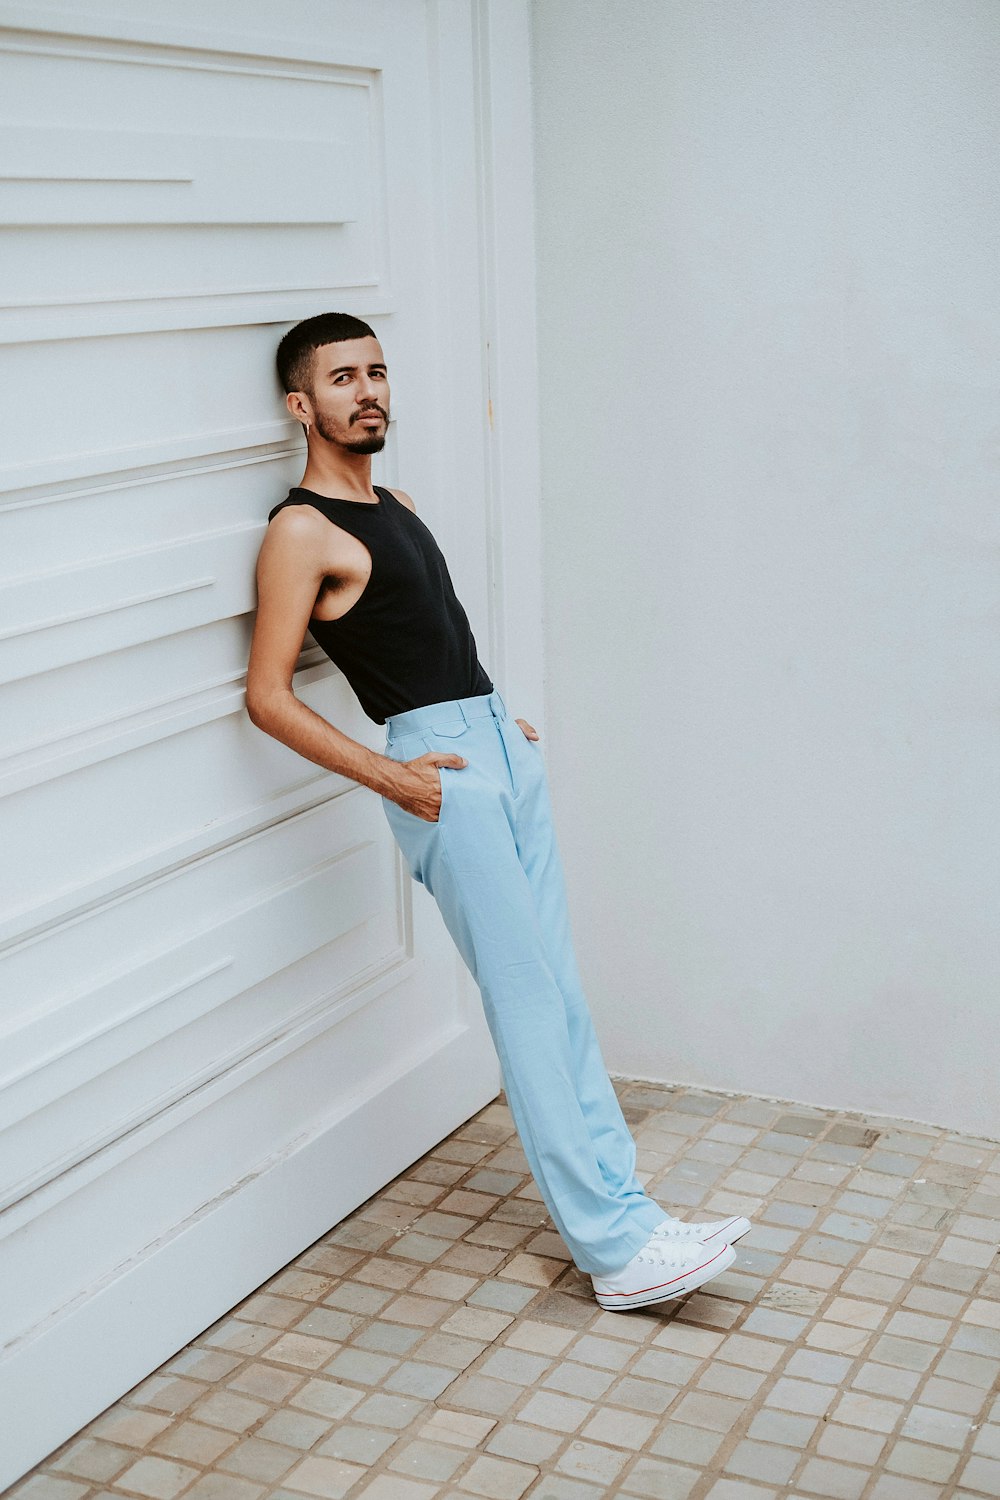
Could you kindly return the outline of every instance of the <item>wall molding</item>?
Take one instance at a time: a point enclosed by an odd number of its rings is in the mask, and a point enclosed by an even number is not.
[[[246,71],[274,75],[273,63],[298,64],[304,71],[291,75],[312,79],[333,75],[348,83],[359,73],[378,74],[381,70],[377,58],[338,39],[335,47],[325,46],[322,34],[303,37],[301,45],[290,46],[284,34],[254,34],[238,28],[210,28],[140,17],[114,16],[113,31],[93,17],[82,16],[75,9],[6,0],[0,6],[0,35],[5,49],[50,52],[89,45],[94,55],[111,60],[131,59],[136,52],[153,59],[167,53],[166,66],[176,66],[178,58],[193,68],[200,56],[214,56],[227,71]],[[251,39],[257,47],[246,45]]]
[[[0,761],[0,785],[32,789],[1,804],[24,860],[0,926],[0,971],[15,1000],[3,1020],[12,1039],[0,1181],[18,1179],[17,1200],[0,1212],[0,1240],[9,1289],[0,1339],[0,1391],[13,1398],[19,1444],[0,1458],[0,1488],[40,1444],[62,1442],[79,1409],[156,1359],[190,1315],[170,1292],[195,1270],[201,1324],[231,1304],[250,1260],[254,1284],[380,1185],[496,1093],[499,1077],[481,1006],[430,897],[413,883],[372,790],[307,761],[240,721],[254,561],[270,481],[303,460],[302,430],[286,416],[266,363],[282,329],[330,302],[389,329],[419,417],[402,431],[408,470],[463,551],[463,590],[487,597],[481,477],[483,434],[469,0],[415,0],[382,15],[360,1],[330,9],[360,24],[317,28],[301,9],[265,0],[198,11],[106,0],[89,19],[90,0],[0,0],[0,53],[20,91],[85,126],[141,131],[158,98],[195,135],[226,113],[306,137],[352,139],[364,178],[357,225],[229,234],[215,230],[210,265],[198,230],[39,230],[21,252],[20,304],[0,313],[0,336],[25,342],[24,365],[44,374],[55,357],[66,389],[87,393],[62,444],[100,451],[62,454],[15,424],[0,487],[11,545],[1,566],[33,570],[16,602],[37,628],[12,650],[11,728],[21,742]],[[318,647],[298,659],[296,687],[364,744],[378,737]],[[218,583],[85,621],[80,611],[208,575]],[[413,1124],[368,1148],[367,1131],[389,1104]],[[94,1359],[83,1336],[111,1311],[113,1334]],[[456,426],[437,396],[462,385],[463,421]],[[396,484],[396,423],[378,470]],[[249,192],[248,214],[267,225],[265,194]],[[215,1256],[235,1221],[248,1242]],[[189,533],[190,553],[172,555],[171,532]],[[107,391],[123,393],[121,417],[106,416]],[[328,851],[350,841],[363,852],[330,861]],[[48,617],[76,609],[80,624],[58,626]],[[434,70],[446,83],[446,106],[435,97]],[[96,563],[111,574],[72,576]]]
[[[531,705],[532,722],[545,734],[540,450],[538,432],[539,403],[535,275],[530,19],[527,0],[469,0],[472,23],[477,140],[482,340],[490,416],[486,433],[487,513],[491,575],[491,632],[497,663],[509,696]],[[517,505],[507,505],[507,494],[517,495]],[[517,609],[510,579],[517,579]]]
[[[212,1065],[191,1073],[175,1087],[164,1092],[103,1140],[97,1137],[80,1152],[28,1190],[0,1210],[0,1241],[138,1152],[198,1112],[204,1110],[270,1068],[281,1059],[326,1032],[388,990],[403,984],[413,974],[415,959],[395,955],[372,966],[370,970],[312,998],[291,1014],[287,1025],[232,1050],[223,1069]]]
[[[253,804],[221,822],[145,852],[141,858],[101,873],[95,878],[62,891],[45,902],[28,904],[7,913],[0,922],[0,957],[9,946],[42,940],[65,923],[79,920],[112,901],[131,898],[148,886],[183,873],[196,860],[218,856],[235,844],[266,836],[271,830],[293,818],[310,814],[335,798],[355,796],[369,790],[333,773],[320,769],[270,796],[266,804]]]
[[[250,521],[201,532],[87,562],[75,569],[63,567],[34,577],[7,578],[0,587],[0,598],[9,617],[21,599],[23,616],[0,634],[0,681],[11,682],[31,678],[49,670],[96,658],[188,629],[240,616],[253,608],[255,594],[250,544],[265,531],[265,521]],[[55,579],[78,593],[77,605],[56,616],[31,617],[35,584]],[[182,574],[198,566],[215,568],[211,573],[168,581],[170,569]],[[231,565],[243,549],[248,555],[244,570]],[[139,583],[148,585],[139,592],[124,592]]]
[[[68,336],[76,339],[291,321],[309,315],[317,303],[335,297],[344,310],[364,315],[391,310],[377,265],[385,260],[387,217],[385,200],[375,195],[371,223],[376,266],[355,266],[349,276],[332,284],[290,284],[249,287],[220,292],[168,289],[124,298],[116,295],[6,302],[0,309],[0,344],[63,340]],[[0,54],[72,58],[77,61],[141,65],[180,71],[204,71],[364,89],[370,96],[369,129],[372,148],[380,158],[384,155],[381,70],[373,61],[326,61],[313,36],[298,54],[278,46],[275,52],[230,51],[234,34],[191,29],[201,40],[201,46],[177,45],[168,38],[185,35],[183,30],[139,22],[132,37],[104,37],[100,29],[67,12],[51,11],[48,17],[25,5],[0,5]],[[156,226],[157,218],[94,220],[117,228]],[[346,219],[334,212],[329,219],[314,221],[332,228],[356,218],[352,211]],[[58,218],[38,220],[39,226],[60,227]],[[298,222],[294,214],[284,221],[289,228]],[[164,40],[149,36],[159,30]]]
[[[289,418],[233,428],[208,430],[204,433],[179,435],[155,442],[65,455],[38,463],[0,467],[0,517],[5,511],[93,496],[129,486],[218,472],[290,457],[303,461],[305,453],[300,424]],[[399,414],[400,403],[393,398],[390,433]],[[60,484],[70,486],[49,491],[44,487]]]
[[[215,585],[218,580],[216,575],[207,575],[201,578],[190,579],[81,609],[43,617],[0,630],[0,642],[24,637],[132,608],[153,601],[192,592]],[[168,552],[172,549],[169,544],[158,548],[143,550]],[[77,569],[76,572],[83,572],[87,569]],[[54,575],[37,575],[41,578]],[[94,567],[104,567],[102,563]]]
[[[292,963],[300,962],[367,923],[378,911],[378,885],[358,869],[348,875],[347,865],[371,866],[378,857],[377,844],[368,836],[354,837],[326,858],[218,913],[218,922],[190,931],[160,952],[144,952],[136,963],[10,1032],[3,1045],[14,1066],[0,1081],[0,1156],[11,1155],[2,1133],[100,1078],[236,1000],[251,995]],[[214,1051],[204,1067],[183,1070],[168,1087],[116,1120],[109,1090],[100,1103],[105,1119],[89,1136],[72,1127],[70,1148],[37,1165],[13,1182],[5,1175],[0,1211],[134,1128],[201,1083],[215,1078],[280,1036],[315,1004],[311,1001],[268,1014],[267,1024],[254,1026],[234,1044]],[[299,933],[282,943],[282,909],[288,902],[321,905],[346,882],[347,892],[332,923],[314,920],[308,941]],[[342,978],[341,991],[354,988],[360,973],[369,976],[399,964],[407,956],[403,947],[394,944]],[[270,922],[275,935],[261,947],[246,926]],[[142,993],[160,969],[165,979],[171,970],[187,970],[149,995]],[[143,997],[129,1004],[130,985]]]
[[[162,297],[106,298],[88,297],[64,302],[11,303],[0,309],[0,345],[105,337],[191,329],[217,328],[297,321],[313,313],[317,303],[336,303],[337,308],[368,320],[394,311],[393,299],[383,290],[379,273],[373,269],[368,278],[353,278],[350,286],[331,285],[197,293],[168,294]]]
[[[70,727],[65,733],[17,745],[0,758],[0,798],[106,760],[245,709],[245,667],[175,694],[150,700],[135,709]],[[304,651],[293,674],[297,687],[340,677],[342,673],[318,646]]]
[[[241,226],[261,224],[291,226],[337,227],[360,221],[357,157],[344,140],[312,133],[297,138],[214,130],[197,134],[161,130],[108,128],[78,122],[72,123],[7,125],[0,157],[0,182],[4,184],[0,221],[25,229],[156,226]],[[247,188],[252,184],[267,184],[267,198],[248,197]],[[302,170],[296,175],[287,171],[289,152],[294,154]],[[325,172],[328,192],[318,197],[314,184]]]
[[[96,495],[124,487],[275,460],[287,456],[302,456],[301,442],[292,447],[293,436],[302,429],[290,419],[174,437],[156,442],[63,455],[35,463],[0,467],[0,516],[6,511]],[[71,487],[38,494],[29,493],[60,482]],[[197,467],[177,468],[194,460]],[[107,483],[85,483],[106,478]],[[206,462],[218,457],[219,463]]]

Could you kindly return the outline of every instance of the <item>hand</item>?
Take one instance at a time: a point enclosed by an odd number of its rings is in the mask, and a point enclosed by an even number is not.
[[[526,720],[518,718],[515,721],[529,740],[539,740],[538,733]]]
[[[410,761],[393,763],[396,773],[392,798],[403,809],[427,821],[435,822],[439,820],[442,798],[441,777],[436,768],[440,766],[463,768],[468,764],[466,759],[456,754],[431,751]]]

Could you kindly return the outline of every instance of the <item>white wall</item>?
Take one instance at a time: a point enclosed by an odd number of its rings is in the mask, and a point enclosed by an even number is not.
[[[374,477],[409,488],[442,545],[489,667],[539,698],[538,542],[530,549],[535,595],[506,589],[538,523],[530,452],[512,436],[537,420],[532,390],[513,384],[510,348],[532,346],[530,126],[526,0],[172,0],[0,0],[0,62],[4,83],[0,386],[19,395],[0,409],[0,1492],[496,1095],[501,1076],[479,997],[429,894],[410,881],[373,792],[307,761],[254,727],[244,709],[245,672],[256,598],[253,565],[270,509],[303,474],[302,432],[287,414],[272,363],[279,335],[295,321],[333,306],[371,319],[391,361],[396,419]],[[345,680],[307,636],[295,676],[298,696],[353,737],[381,749],[385,729],[366,719]],[[500,475],[516,486],[519,512],[501,528],[495,514]]]
[[[624,0],[535,0],[533,22],[549,763],[580,959],[611,1071],[904,1116],[1000,1136],[998,946],[998,417],[1000,390],[997,151],[1000,8],[993,0]]]

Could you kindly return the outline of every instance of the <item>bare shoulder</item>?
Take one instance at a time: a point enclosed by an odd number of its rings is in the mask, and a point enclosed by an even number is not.
[[[274,538],[285,543],[307,542],[311,538],[321,535],[330,524],[314,506],[302,504],[292,504],[278,511],[268,523],[265,534],[265,539]]]
[[[310,577],[321,577],[335,565],[342,555],[348,556],[353,537],[331,522],[312,505],[290,505],[277,512],[266,527],[259,554],[261,564],[301,568]]]
[[[285,505],[267,525],[267,534],[279,537],[307,537],[314,534],[318,535],[330,522],[316,509],[315,505]]]
[[[409,494],[403,490],[386,486],[391,494],[403,504],[416,514],[416,509],[415,504]]]

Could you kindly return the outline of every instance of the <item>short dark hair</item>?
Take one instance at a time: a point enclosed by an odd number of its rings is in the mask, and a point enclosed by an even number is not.
[[[312,395],[311,378],[312,355],[316,349],[327,344],[371,336],[376,337],[372,328],[359,318],[346,313],[328,312],[311,317],[299,323],[285,333],[278,346],[276,356],[278,374],[286,393],[300,390]]]

